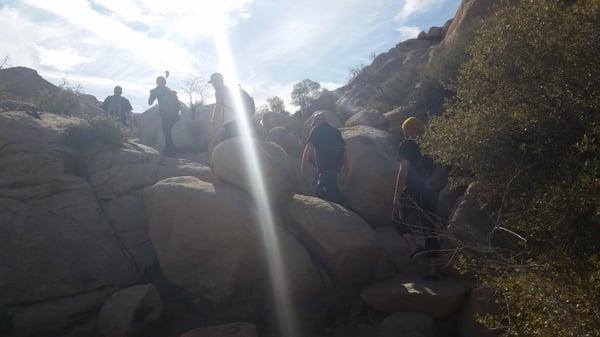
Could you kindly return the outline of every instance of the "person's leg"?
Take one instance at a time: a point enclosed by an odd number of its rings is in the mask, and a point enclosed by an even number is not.
[[[440,245],[438,237],[438,229],[436,225],[437,221],[437,202],[432,200],[436,200],[429,195],[424,194],[422,198],[421,225],[422,224],[425,237],[425,249],[427,253],[429,268],[427,278],[435,280],[437,279],[438,268],[437,264],[439,255]],[[429,190],[424,193],[434,193]]]
[[[168,156],[172,156],[176,155],[176,148],[174,143],[172,139],[172,130],[173,124],[171,120],[167,117],[163,117],[162,120],[162,126],[163,132],[165,139],[165,154]]]
[[[337,174],[334,172],[323,172],[319,174],[319,180],[318,184],[322,194],[321,198],[328,201],[343,205],[343,199],[339,190],[337,183]]]
[[[329,191],[328,192],[332,201],[340,205],[344,205],[344,199],[339,189],[337,178],[337,174],[334,174],[331,178],[331,180],[328,187]]]
[[[418,242],[414,232],[418,227],[415,223],[415,218],[420,209],[413,195],[407,192],[403,192],[401,197],[400,208],[393,214],[393,218],[397,232],[405,241],[409,247],[411,257],[414,257],[424,250]]]

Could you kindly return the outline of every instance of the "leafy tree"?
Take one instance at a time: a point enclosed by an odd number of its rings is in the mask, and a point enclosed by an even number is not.
[[[269,111],[275,112],[278,113],[287,114],[286,110],[285,109],[285,102],[281,98],[277,96],[274,96],[267,99],[267,104]]]
[[[306,110],[309,106],[311,102],[317,99],[320,93],[321,85],[317,82],[313,81],[309,79],[306,79],[294,85],[291,95],[292,101],[293,104],[299,106],[301,111]]]
[[[444,115],[433,119],[423,141],[425,149],[454,168],[455,174],[466,174],[486,182],[492,187],[489,201],[497,216],[497,225],[519,232],[527,239],[527,253],[510,259],[512,263],[501,265],[491,263],[489,256],[466,257],[461,259],[463,268],[479,276],[481,281],[502,291],[503,302],[509,310],[503,321],[508,336],[600,336],[600,152],[600,4],[598,0],[530,0],[498,11],[485,21],[469,50],[469,59],[460,70],[456,85],[456,101],[449,105]]]

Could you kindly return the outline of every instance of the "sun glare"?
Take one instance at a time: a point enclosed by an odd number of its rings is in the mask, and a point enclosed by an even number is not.
[[[279,335],[283,337],[296,337],[298,333],[293,307],[290,301],[289,287],[283,267],[281,251],[277,237],[273,215],[262,175],[261,164],[258,159],[255,140],[251,135],[251,125],[246,113],[242,98],[238,90],[232,90],[234,104],[238,113],[238,119],[241,135],[244,140],[244,159],[248,174],[254,183],[254,189],[253,193],[258,208],[262,239],[268,266],[272,293],[275,304],[274,312],[277,320],[276,324],[279,330]],[[219,59],[219,70],[224,76],[227,83],[231,89],[237,88],[238,80],[234,59],[229,45],[224,17],[214,28],[213,36]]]

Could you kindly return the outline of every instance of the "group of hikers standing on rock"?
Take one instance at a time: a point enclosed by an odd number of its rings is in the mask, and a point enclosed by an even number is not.
[[[435,280],[437,276],[436,258],[439,254],[440,246],[437,233],[437,223],[438,193],[428,186],[427,179],[432,173],[434,166],[432,160],[423,155],[416,140],[424,131],[424,122],[414,117],[410,117],[403,123],[402,128],[405,138],[398,147],[396,157],[400,164],[392,203],[391,218],[399,235],[406,241],[412,258],[423,255],[427,257],[429,269],[427,278]],[[317,173],[316,186],[316,197],[345,206],[345,201],[338,187],[338,174],[347,176],[351,173],[343,137],[339,129],[330,123],[324,112],[316,112],[305,145],[301,162],[301,171],[304,172],[311,162],[315,164]],[[217,143],[243,134],[239,120],[241,114],[253,115],[255,111],[254,100],[240,86],[239,91],[240,105],[236,104],[234,95],[238,94],[225,85],[224,77],[219,73],[213,73],[209,82],[214,88],[216,101],[210,121],[211,126],[217,126],[220,131],[215,136]],[[177,150],[172,138],[172,128],[179,119],[181,105],[174,90],[167,87],[166,76],[159,76],[156,80],[156,87],[149,92],[148,104],[152,105],[157,99],[165,143],[164,155],[175,157]],[[107,114],[113,116],[126,126],[131,118],[132,107],[128,100],[122,96],[122,88],[117,86],[114,90],[114,96],[109,96],[104,102],[103,107]],[[251,135],[257,132],[253,117],[248,120]],[[424,247],[419,244],[419,238],[424,239]]]

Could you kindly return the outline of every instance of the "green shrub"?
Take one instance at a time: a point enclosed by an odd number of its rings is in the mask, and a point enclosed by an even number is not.
[[[67,88],[58,88],[57,90],[47,91],[43,91],[34,102],[40,111],[48,112],[71,116],[81,116],[82,106],[78,96],[79,92],[74,89],[66,87]]]
[[[74,124],[65,129],[64,142],[71,147],[78,150],[85,150],[96,144],[102,144],[111,149],[116,149],[122,147],[127,138],[126,131],[119,122],[109,118],[99,117],[78,124]]]
[[[502,289],[510,311],[508,336],[600,336],[599,258],[600,252],[600,37],[600,0],[532,0],[498,11],[485,21],[469,49],[469,59],[460,70],[456,85],[456,101],[448,105],[444,115],[433,119],[423,141],[424,149],[455,169],[454,173],[466,174],[487,182],[495,192],[491,199],[500,216],[498,224],[522,234],[528,241],[528,253],[514,260],[514,268],[495,268],[484,260],[472,261],[464,266],[490,285]]]

